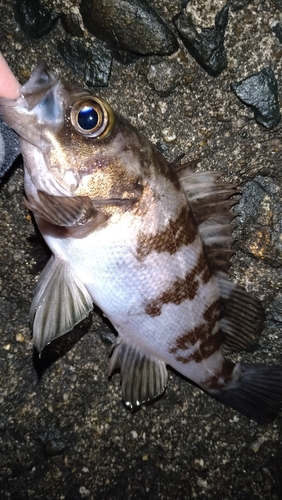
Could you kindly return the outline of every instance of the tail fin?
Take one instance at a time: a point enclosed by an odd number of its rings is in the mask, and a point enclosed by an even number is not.
[[[251,419],[263,424],[273,420],[281,408],[282,394],[282,366],[268,366],[260,364],[245,364],[237,363],[234,368],[231,382],[223,389],[219,392],[213,391],[209,391],[210,395]]]

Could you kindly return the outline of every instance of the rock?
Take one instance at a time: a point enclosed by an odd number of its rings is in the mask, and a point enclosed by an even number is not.
[[[233,11],[237,11],[242,9],[246,6],[252,1],[250,0],[229,0],[229,4]]]
[[[282,265],[282,243],[281,239],[282,227],[282,210],[281,206],[282,190],[279,182],[269,177],[256,176],[255,179],[249,182],[245,185],[243,195],[240,201],[239,209],[242,221],[240,228],[241,235],[239,244],[243,249],[257,258],[264,261],[269,264],[275,269]]]
[[[278,39],[281,44],[282,42],[282,25],[278,22],[277,22],[272,25],[272,30]]]
[[[107,86],[110,75],[112,62],[112,58],[111,51],[106,47],[102,44],[97,41],[93,42],[88,51],[88,57],[86,62],[85,71],[85,83],[90,86]]]
[[[66,13],[68,14],[62,13],[61,16],[61,20],[62,26],[67,33],[73,36],[80,37],[82,37],[84,34],[79,22],[80,20],[78,15],[72,12]]]
[[[49,33],[59,18],[59,14],[55,12],[52,8],[48,9],[40,0],[17,0],[15,4],[14,9],[15,18],[18,23],[23,31],[29,36],[36,39],[40,38]]]
[[[91,87],[103,86],[107,86],[111,70],[112,58],[110,50],[97,40],[93,42],[91,46],[88,49],[82,42],[74,40],[70,38],[71,39],[65,39],[58,42],[58,51],[66,63],[75,73],[84,75],[85,84]]]
[[[276,8],[282,10],[282,0],[271,0],[271,1],[275,6]]]
[[[279,122],[281,117],[280,113],[278,97],[278,85],[274,74],[271,68],[267,67],[257,73],[252,75],[241,81],[232,83],[231,87],[235,93],[242,101],[253,109],[255,118],[257,122],[269,129],[275,127]]]
[[[80,10],[84,24],[90,33],[102,40],[107,42],[115,57],[123,62],[127,62],[122,51],[130,52],[139,55],[166,55],[171,54],[178,49],[178,43],[174,35],[161,18],[147,2],[146,0],[106,0],[82,0]]]
[[[282,324],[282,293],[280,292],[275,296],[269,306],[269,316],[276,322],[278,322]]]
[[[157,59],[150,62],[148,69],[147,76],[147,80],[150,87],[154,89],[160,96],[167,96],[174,90],[176,86],[180,83],[183,76],[183,70],[181,64],[176,61],[172,60],[162,59]]]
[[[182,13],[181,13],[174,18],[174,23],[178,31],[183,42],[191,54],[204,69],[212,76],[218,76],[227,66],[227,59],[224,47],[224,39],[225,31],[228,21],[228,6],[224,6],[218,13],[215,18],[215,27],[198,29],[194,23],[190,15],[186,16]]]
[[[50,457],[58,455],[64,452],[66,445],[62,438],[60,430],[56,426],[53,427],[50,425],[45,434],[40,435],[39,434],[37,438],[41,445],[46,456],[46,457]]]

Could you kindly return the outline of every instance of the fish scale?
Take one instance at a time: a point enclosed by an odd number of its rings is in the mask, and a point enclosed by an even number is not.
[[[21,90],[21,96],[15,100],[0,100],[4,120],[19,134],[25,169],[26,207],[33,212],[37,225],[52,253],[52,257],[38,280],[30,313],[34,343],[40,353],[51,341],[69,331],[92,311],[94,302],[104,312],[118,333],[111,351],[109,374],[120,369],[123,401],[132,410],[162,394],[168,384],[167,366],[171,366],[216,399],[260,423],[273,419],[281,408],[282,392],[282,367],[234,363],[225,357],[226,353],[246,348],[262,330],[264,318],[263,308],[258,300],[227,279],[233,247],[231,207],[236,203],[237,186],[220,182],[220,172],[195,172],[179,158],[170,165],[155,146],[112,109],[105,100],[76,87],[72,89],[41,63]]]

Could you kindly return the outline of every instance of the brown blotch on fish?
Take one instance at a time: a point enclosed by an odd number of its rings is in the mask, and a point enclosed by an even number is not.
[[[225,359],[223,365],[224,366],[221,366],[220,370],[215,371],[206,382],[206,387],[211,390],[220,390],[226,386],[232,381],[232,377],[234,369],[234,365],[235,366],[233,362],[227,359]]]
[[[172,303],[178,305],[187,299],[192,300],[195,298],[200,285],[200,279],[204,283],[206,283],[210,277],[204,253],[202,252],[199,257],[196,265],[191,271],[187,272],[184,278],[179,278],[173,282],[169,288],[163,292],[155,299],[150,302],[145,308],[146,313],[151,316],[157,316],[161,314],[161,309],[164,304]]]
[[[219,349],[222,341],[221,333],[219,329],[213,334],[213,331],[220,319],[221,315],[221,309],[219,300],[217,299],[209,306],[203,314],[203,318],[205,323],[187,331],[176,339],[174,344],[169,351],[172,354],[176,354],[176,360],[184,364],[191,362],[191,361],[200,362],[210,356]],[[178,351],[186,351],[194,347],[197,342],[200,342],[197,351],[180,354]]]
[[[198,233],[191,210],[188,206],[183,206],[178,216],[174,220],[170,220],[166,228],[162,231],[160,231],[153,235],[149,235],[144,232],[140,232],[138,236],[137,248],[136,253],[138,258],[142,260],[153,251],[160,253],[163,252],[167,252],[170,254],[174,254],[181,246],[193,243]]]

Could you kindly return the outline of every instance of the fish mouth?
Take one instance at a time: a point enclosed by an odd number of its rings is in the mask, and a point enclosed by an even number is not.
[[[28,81],[21,87],[21,93],[26,95],[36,93],[39,91],[48,91],[55,83],[59,81],[59,77],[50,71],[46,63],[42,61],[33,72],[30,77]]]
[[[34,71],[29,79],[20,89],[20,96],[16,99],[0,99],[1,110],[5,122],[18,133],[21,138],[36,146],[38,145],[38,141],[41,137],[42,127],[50,126],[54,129],[58,129],[64,124],[63,94],[64,90],[59,77],[49,70],[45,62],[42,62]]]

